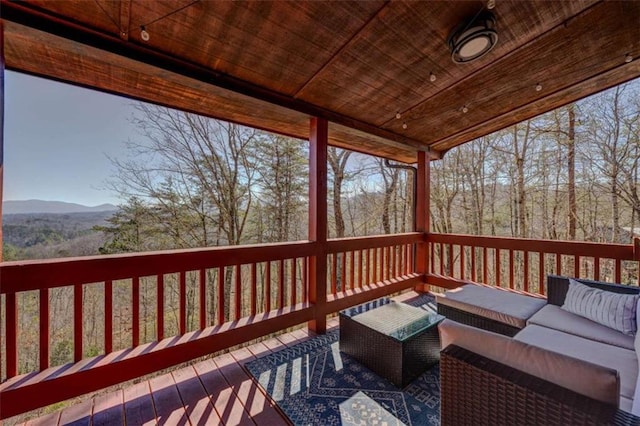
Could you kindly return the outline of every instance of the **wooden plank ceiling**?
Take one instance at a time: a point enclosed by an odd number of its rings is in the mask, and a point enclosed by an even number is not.
[[[267,1],[29,0],[18,3],[1,1],[6,68],[77,84],[298,137],[308,138],[308,116],[315,115],[329,119],[331,144],[406,162],[414,162],[417,150],[429,148],[435,158],[455,146],[640,75],[640,1],[603,2],[594,0],[554,1],[497,0],[495,10],[499,42],[489,54],[473,63],[453,64],[446,41],[450,31],[486,7],[485,2],[473,1]],[[141,25],[150,33],[149,41],[141,40]],[[624,62],[629,53],[636,60]]]

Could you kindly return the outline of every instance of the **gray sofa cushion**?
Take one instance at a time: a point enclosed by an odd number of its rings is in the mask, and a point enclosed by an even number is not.
[[[525,328],[526,320],[546,304],[546,300],[479,285],[468,284],[446,292],[442,295],[437,295],[437,303],[447,305],[457,309],[495,320],[519,328]]]
[[[439,326],[441,344],[443,348],[453,344],[498,362],[600,401],[617,406],[619,401],[620,378],[615,370],[564,355],[521,342],[512,338],[454,322],[450,320],[444,320]]]
[[[631,336],[635,335],[636,329],[636,308],[639,296],[635,295],[620,294],[591,287],[580,283],[569,278],[569,288],[562,308],[570,312],[584,317]]]
[[[590,340],[549,328],[536,325],[529,325],[515,336],[515,340],[552,351],[590,363],[617,370],[620,377],[620,396],[632,400],[634,396],[638,374],[638,362],[635,351]],[[579,372],[574,379],[579,380]]]
[[[566,311],[555,305],[548,304],[539,311],[534,314],[527,322],[528,326],[532,324],[554,329],[592,340],[612,345],[631,350],[634,350],[634,337],[626,335],[620,332],[577,315]]]

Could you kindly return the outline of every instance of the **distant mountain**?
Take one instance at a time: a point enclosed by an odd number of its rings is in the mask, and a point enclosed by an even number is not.
[[[119,208],[111,204],[103,204],[92,207],[74,203],[70,203],[58,201],[30,200],[8,200],[3,202],[2,207],[2,211],[3,215],[12,214],[48,213],[54,214],[83,213],[111,211],[115,211]]]

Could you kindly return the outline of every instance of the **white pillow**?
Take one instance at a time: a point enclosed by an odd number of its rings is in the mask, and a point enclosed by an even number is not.
[[[621,332],[628,335],[634,335],[637,329],[636,316],[636,309],[640,295],[634,294],[623,294],[611,292],[587,286],[569,278],[569,288],[562,309],[581,316]]]

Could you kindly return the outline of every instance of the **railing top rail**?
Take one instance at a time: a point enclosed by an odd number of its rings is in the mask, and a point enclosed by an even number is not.
[[[634,244],[625,244],[552,240],[533,239],[506,237],[484,236],[457,234],[429,233],[426,238],[428,242],[481,247],[500,249],[570,255],[626,260],[634,260]]]
[[[378,235],[362,237],[354,237],[334,239],[327,240],[327,253],[334,253],[371,248],[376,248],[394,245],[412,244],[418,242],[425,241],[425,234],[421,232],[412,232],[408,233],[388,235]]]

